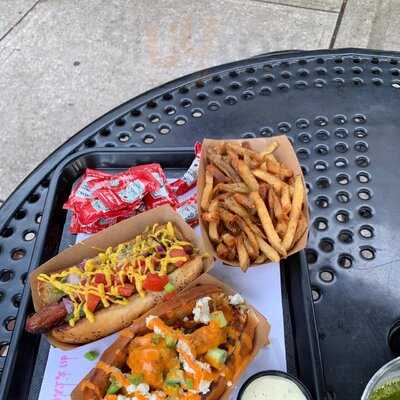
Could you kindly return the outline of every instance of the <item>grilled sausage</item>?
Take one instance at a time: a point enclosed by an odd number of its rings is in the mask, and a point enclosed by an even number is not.
[[[26,330],[31,333],[40,333],[45,332],[52,328],[65,322],[65,318],[68,313],[62,301],[58,303],[53,303],[47,305],[39,311],[29,317],[26,322]]]

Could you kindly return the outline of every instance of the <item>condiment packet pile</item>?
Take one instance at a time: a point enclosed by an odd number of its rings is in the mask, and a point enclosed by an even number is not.
[[[178,196],[183,196],[196,186],[201,147],[201,143],[195,143],[195,158],[190,167],[182,177],[168,183],[167,178],[160,164],[155,163],[135,166],[115,175],[106,173],[91,169],[87,169],[84,174],[74,186],[68,200],[64,205],[64,208],[72,211],[72,218],[70,226],[70,232],[75,234],[80,233],[95,233],[122,220],[144,211],[166,204],[171,205],[190,225],[196,225],[198,220],[195,194],[181,202]]]

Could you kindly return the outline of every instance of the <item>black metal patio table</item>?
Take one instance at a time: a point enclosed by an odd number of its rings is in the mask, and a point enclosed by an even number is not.
[[[23,327],[27,311],[31,311],[30,295],[26,282],[28,271],[36,267],[45,256],[45,246],[38,239],[44,206],[54,171],[67,157],[92,149],[149,151],[168,148],[189,151],[195,141],[204,137],[249,138],[286,134],[292,139],[305,176],[311,213],[309,242],[305,254],[308,263],[320,350],[322,360],[323,388],[319,394],[320,398],[347,400],[359,398],[365,385],[376,369],[400,353],[399,320],[400,288],[400,248],[398,244],[400,220],[398,204],[400,170],[399,166],[400,82],[400,54],[356,49],[327,51],[295,51],[269,54],[201,71],[166,84],[124,103],[83,129],[48,157],[15,191],[0,209],[0,365],[1,374],[0,395],[3,399],[36,398],[48,348],[45,342],[24,332]],[[295,368],[301,361],[294,354],[291,361]]]

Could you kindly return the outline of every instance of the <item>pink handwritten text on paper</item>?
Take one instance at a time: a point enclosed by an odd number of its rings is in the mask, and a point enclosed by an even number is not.
[[[68,372],[68,368],[70,365],[71,360],[77,359],[77,357],[70,357],[64,354],[60,356],[55,379],[54,391],[52,396],[52,400],[62,400],[69,395],[64,392],[66,386],[69,387],[72,385],[76,384],[69,382],[69,378],[71,374]]]

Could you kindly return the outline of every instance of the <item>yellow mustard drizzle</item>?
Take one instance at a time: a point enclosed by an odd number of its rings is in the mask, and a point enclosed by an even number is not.
[[[68,296],[73,305],[73,311],[69,318],[69,325],[73,327],[83,314],[90,322],[94,322],[95,316],[87,307],[86,302],[87,296],[91,294],[99,297],[103,307],[107,308],[112,304],[127,305],[128,299],[120,295],[118,289],[125,286],[125,279],[134,285],[137,292],[143,298],[145,294],[143,283],[148,273],[157,274],[161,276],[168,274],[168,265],[187,261],[187,257],[172,257],[169,253],[173,250],[181,249],[185,246],[193,247],[191,243],[177,239],[173,224],[169,222],[165,225],[161,226],[157,224],[147,228],[144,235],[138,235],[131,241],[120,244],[114,248],[108,247],[105,252],[100,253],[95,257],[87,260],[82,269],[74,266],[62,271],[50,274],[40,274],[37,279],[48,283]],[[159,267],[154,266],[153,260],[156,255],[160,256],[157,249],[161,244],[165,253],[159,259]],[[106,284],[100,283],[95,285],[93,281],[96,274],[104,274]],[[79,283],[68,283],[67,278],[71,275],[79,276]],[[113,276],[118,276],[119,282],[113,282]]]

